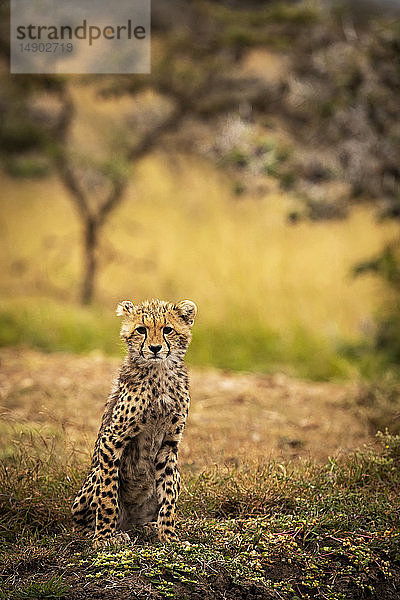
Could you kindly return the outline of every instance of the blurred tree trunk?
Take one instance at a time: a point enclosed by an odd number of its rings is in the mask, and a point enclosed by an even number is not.
[[[83,236],[84,264],[80,302],[84,305],[88,305],[92,302],[94,294],[94,286],[97,269],[97,258],[96,253],[98,242],[99,227],[95,219],[89,218],[84,224]]]
[[[123,193],[125,189],[125,182],[122,178],[116,180],[113,185],[113,189],[103,204],[99,206],[94,214],[88,210],[88,202],[81,206],[79,212],[83,225],[83,268],[80,300],[83,305],[88,305],[92,303],[95,291],[95,285],[98,266],[97,254],[100,241],[101,230],[110,213],[119,205],[123,198]],[[75,203],[80,202],[80,196],[75,194],[77,192],[69,187],[69,191],[74,194]]]

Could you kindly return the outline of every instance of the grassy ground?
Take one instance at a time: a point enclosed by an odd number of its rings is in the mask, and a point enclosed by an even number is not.
[[[208,369],[192,370],[193,403],[180,458],[184,484],[179,505],[179,543],[164,546],[155,541],[151,531],[139,533],[133,546],[93,553],[88,542],[70,533],[70,503],[84,476],[103,405],[117,361],[97,355],[82,357],[10,349],[2,351],[0,385],[2,410],[1,439],[2,464],[0,468],[1,598],[16,600],[24,598],[109,599],[126,598],[153,599],[173,597],[181,599],[297,599],[344,600],[366,598],[393,600],[400,594],[400,521],[399,488],[400,438],[389,435],[371,438],[369,413],[361,411],[357,386],[347,384],[311,383],[282,376],[240,375]],[[369,448],[356,449],[369,441]]]

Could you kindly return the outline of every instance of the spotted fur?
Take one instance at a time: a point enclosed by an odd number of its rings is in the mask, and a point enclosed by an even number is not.
[[[193,302],[186,300],[173,304],[158,300],[150,300],[138,305],[126,300],[118,305],[117,314],[123,317],[121,336],[127,344],[128,352],[106,405],[95,447],[90,471],[74,502],[72,510],[75,530],[93,534],[96,545],[127,540],[126,532],[139,525],[157,520],[159,540],[166,541],[175,537],[175,508],[180,486],[180,477],[177,465],[178,448],[184,428],[190,401],[187,371],[183,361],[191,336],[191,330],[197,309]]]

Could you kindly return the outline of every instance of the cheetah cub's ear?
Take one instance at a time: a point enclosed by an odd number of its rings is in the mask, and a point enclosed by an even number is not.
[[[132,302],[130,301],[121,301],[118,305],[116,311],[117,316],[128,316],[133,314],[134,312],[134,306]]]
[[[197,307],[195,303],[189,300],[183,300],[176,304],[175,305],[175,309],[178,314],[183,320],[187,325],[192,326],[197,312]]]

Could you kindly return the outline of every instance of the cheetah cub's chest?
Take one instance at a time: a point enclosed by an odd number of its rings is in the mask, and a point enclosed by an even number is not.
[[[157,400],[153,399],[152,405],[145,417],[145,427],[139,434],[132,439],[123,452],[119,477],[119,494],[121,507],[120,522],[120,530],[130,530],[133,525],[142,525],[157,518],[159,506],[156,486],[158,466],[163,464],[163,446],[165,439],[166,431],[170,431],[174,428],[174,424],[178,419],[176,412],[178,408],[175,401],[165,394]]]
[[[165,436],[165,432],[171,430],[178,419],[176,415],[182,412],[182,406],[177,404],[175,400],[170,397],[166,394],[162,394],[159,398],[153,399],[152,404],[148,411],[144,416],[142,420],[145,426],[136,438],[137,444],[137,452],[143,460],[148,460],[154,462],[161,447]]]

